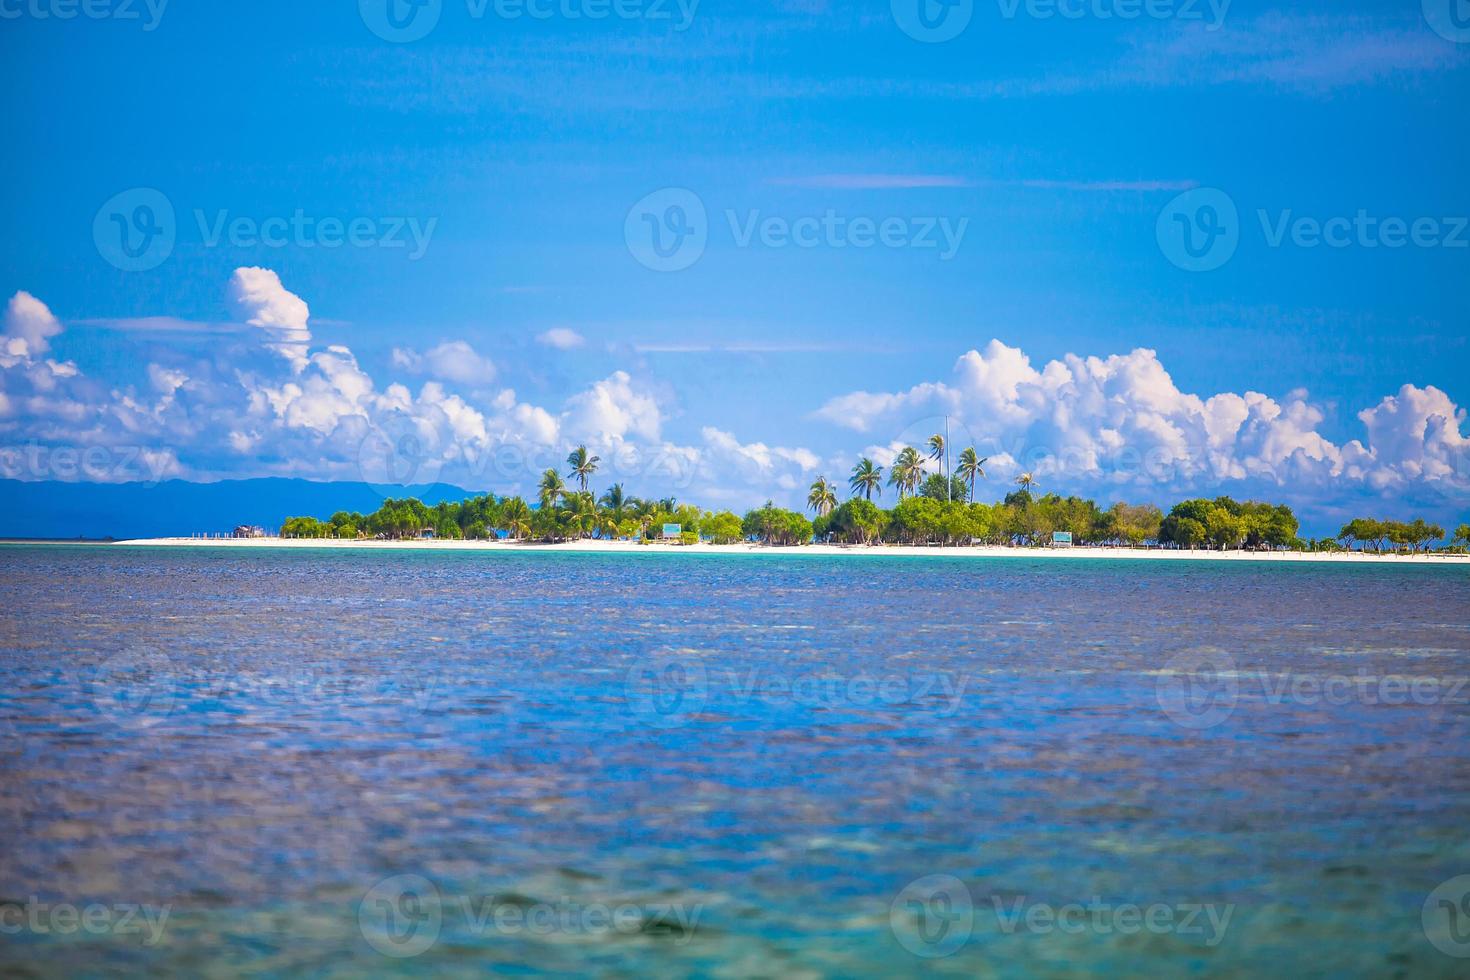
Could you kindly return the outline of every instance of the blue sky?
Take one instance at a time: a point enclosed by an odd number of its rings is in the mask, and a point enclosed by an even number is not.
[[[631,489],[658,492],[661,453],[685,496],[732,504],[772,495],[793,502],[816,474],[841,478],[861,452],[881,456],[946,413],[996,460],[992,497],[1023,466],[1041,471],[1045,485],[1117,499],[1167,499],[1192,490],[1287,498],[1329,512],[1418,510],[1463,521],[1467,496],[1467,185],[1470,4],[1118,2],[1054,3],[995,0],[925,8],[948,41],[913,38],[917,2],[542,0],[532,4],[439,0],[418,12],[425,37],[400,43],[378,36],[387,3],[107,6],[65,20],[66,0],[2,0],[7,237],[0,251],[0,300],[22,294],[46,311],[12,301],[7,331],[33,341],[8,357],[0,444],[137,448],[184,480],[263,475],[357,479],[364,438],[392,425],[429,426],[444,478],[507,491],[535,475],[464,466],[464,451],[545,442],[547,457],[580,440],[624,454]],[[140,187],[157,191],[173,212],[167,255],[149,269],[119,269],[115,221],[135,218]],[[677,272],[652,269],[638,231],[668,218],[673,187],[699,203],[704,246]],[[1174,235],[1205,231],[1195,188],[1217,189],[1236,211],[1223,245],[1190,270]],[[362,244],[323,248],[320,220],[358,221]],[[1416,227],[1418,240],[1390,248],[1383,221]],[[1315,244],[1310,223],[1335,220],[1340,245]],[[11,464],[7,477],[56,478],[55,467]],[[1118,463],[1121,444],[1165,468]],[[81,478],[128,479],[116,465],[83,471]],[[807,218],[808,246],[782,237]],[[275,246],[255,240],[268,228],[289,228]]]

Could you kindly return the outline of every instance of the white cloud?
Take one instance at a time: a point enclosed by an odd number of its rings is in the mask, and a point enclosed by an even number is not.
[[[284,288],[277,274],[272,270],[256,267],[241,267],[236,269],[230,282],[231,297],[249,325],[262,329],[271,340],[270,346],[299,370],[305,366],[311,335],[308,328],[309,309],[304,301]]]
[[[1464,486],[1470,479],[1470,439],[1460,433],[1467,412],[1453,403],[1446,393],[1430,385],[1422,389],[1406,383],[1397,395],[1385,397],[1376,405],[1357,414],[1368,431],[1368,447],[1365,451],[1357,441],[1349,444],[1348,451],[1354,467],[1362,467],[1369,482],[1375,486],[1401,486],[1411,481],[1444,482]]]
[[[760,442],[742,444],[732,434],[713,427],[705,426],[702,430],[702,437],[711,454],[712,458],[732,462],[737,470],[752,467],[759,474],[769,474],[782,465],[791,465],[803,472],[816,470],[821,460],[810,450],[799,448],[772,447]]]
[[[394,365],[414,373],[456,383],[479,385],[491,383],[496,376],[496,368],[491,360],[476,352],[468,342],[461,340],[442,343],[422,353],[407,348],[395,348],[391,354]]]
[[[1066,355],[1042,364],[996,339],[957,358],[948,377],[889,392],[855,392],[833,397],[814,415],[860,435],[819,454],[803,446],[742,439],[715,424],[701,424],[695,445],[680,445],[665,438],[666,409],[655,382],[618,370],[551,406],[526,403],[511,389],[487,390],[494,367],[459,340],[424,351],[398,350],[394,361],[424,377],[416,393],[403,383],[378,384],[344,345],[311,349],[307,305],[267,269],[240,269],[230,281],[229,294],[257,329],[211,343],[204,354],[189,356],[173,345],[160,348],[133,383],[105,383],[45,354],[63,326],[38,298],[19,292],[10,300],[0,341],[0,438],[4,445],[60,445],[134,450],[138,468],[85,474],[84,479],[125,480],[168,474],[192,479],[276,475],[345,480],[373,479],[365,469],[369,441],[391,448],[405,435],[424,457],[415,474],[502,492],[527,492],[545,467],[561,467],[569,447],[584,442],[604,459],[599,481],[627,481],[632,493],[678,493],[711,506],[747,506],[769,496],[796,505],[819,473],[840,484],[860,453],[886,466],[906,443],[919,446],[949,418],[953,446],[976,445],[998,482],[1024,469],[1037,472],[1047,490],[1160,501],[1179,494],[1265,493],[1318,505],[1371,495],[1392,500],[1431,498],[1446,507],[1470,498],[1470,449],[1465,412],[1438,388],[1407,385],[1356,415],[1361,437],[1334,441],[1329,410],[1302,390],[1275,397],[1253,391],[1198,394],[1181,390],[1152,350],[1097,356]],[[52,479],[56,474],[26,472],[21,478]]]
[[[1367,428],[1367,444],[1354,440],[1340,447],[1321,432],[1327,412],[1300,389],[1278,400],[1258,392],[1220,393],[1206,398],[1179,389],[1152,349],[1100,357],[1064,356],[1037,369],[1022,351],[993,339],[982,351],[972,349],[957,360],[950,379],[925,382],[900,392],[855,392],[829,399],[814,416],[858,432],[885,438],[867,451],[882,463],[903,443],[921,444],[940,417],[950,416],[959,434],[952,439],[974,441],[999,473],[1028,468],[1080,487],[1131,486],[1207,491],[1230,481],[1247,481],[1279,487],[1366,483],[1377,490],[1427,480],[1447,491],[1470,489],[1470,441],[1460,434],[1466,415],[1439,389],[1408,386],[1358,416]]]
[[[762,442],[741,443],[732,433],[707,425],[701,432],[703,444],[698,456],[698,472],[701,494],[721,503],[735,505],[758,503],[757,497],[779,496],[792,503],[814,477],[822,464],[820,458],[809,449],[770,446]]]
[[[62,325],[46,305],[27,292],[19,291],[9,300],[4,321],[5,346],[0,349],[0,357],[34,357],[49,351],[49,338],[62,332]]]
[[[562,417],[564,430],[569,438],[600,443],[615,439],[640,438],[649,441],[659,441],[662,419],[657,402],[651,394],[636,387],[630,375],[618,370],[606,379],[595,383],[587,390],[569,399]]]
[[[577,332],[568,328],[556,327],[537,335],[537,342],[561,350],[569,350],[582,346],[585,342],[585,338]]]

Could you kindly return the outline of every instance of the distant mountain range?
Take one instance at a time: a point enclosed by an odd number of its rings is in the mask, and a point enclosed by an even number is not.
[[[0,538],[123,538],[181,536],[202,532],[223,534],[244,523],[276,530],[287,516],[311,515],[325,518],[337,510],[369,512],[376,510],[386,495],[416,497],[428,504],[474,496],[475,492],[442,484],[387,488],[359,482],[320,482],[283,477],[203,483],[172,480],[155,484],[131,483],[112,484],[0,480]]]

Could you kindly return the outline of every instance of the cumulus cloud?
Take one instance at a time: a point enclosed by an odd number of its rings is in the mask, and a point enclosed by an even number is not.
[[[395,348],[392,353],[393,364],[411,372],[451,382],[476,385],[490,383],[496,376],[496,368],[491,360],[476,352],[471,345],[461,339],[442,343],[422,353],[407,348]]]
[[[393,352],[393,367],[423,379],[417,391],[398,381],[375,381],[346,345],[313,348],[307,305],[269,269],[241,268],[228,280],[227,297],[250,328],[190,360],[168,347],[134,384],[105,385],[83,375],[74,364],[41,356],[62,326],[40,301],[23,292],[11,298],[0,343],[0,432],[9,476],[37,479],[72,478],[46,469],[9,467],[13,447],[29,442],[73,448],[108,447],[152,466],[81,475],[85,479],[147,480],[175,474],[194,479],[272,475],[380,482],[425,482],[436,479],[507,492],[523,492],[547,466],[559,466],[570,445],[583,441],[634,476],[686,485],[699,453],[661,440],[662,411],[652,391],[620,370],[569,396],[558,409],[523,402],[512,388],[486,389],[496,376],[495,365],[463,341],[449,341],[424,351],[401,348]]]
[[[597,382],[585,391],[569,399],[563,418],[568,437],[596,442],[630,438],[638,438],[649,441],[659,441],[662,417],[656,400],[651,394],[635,385],[630,375],[620,370],[604,380]]]
[[[13,357],[37,356],[49,351],[49,338],[62,332],[62,325],[46,305],[26,291],[19,291],[8,302],[4,323],[4,345],[0,349],[0,356]]]
[[[585,338],[577,332],[569,328],[557,327],[548,330],[538,335],[536,340],[541,344],[561,350],[569,350],[582,346],[585,342]]]
[[[1366,439],[1339,446],[1321,432],[1328,413],[1302,389],[1278,399],[1253,391],[1205,396],[1180,390],[1153,350],[1143,349],[1104,357],[1069,355],[1037,367],[1024,352],[994,339],[982,350],[970,350],[956,360],[950,377],[891,392],[858,391],[832,398],[817,410],[816,417],[862,434],[885,437],[867,450],[881,463],[904,443],[919,444],[944,416],[1002,472],[1031,470],[1082,486],[1141,486],[1207,490],[1235,480],[1286,488],[1364,482],[1380,490],[1428,480],[1447,492],[1463,490],[1470,472],[1470,445],[1460,431],[1466,416],[1441,390],[1408,386],[1358,416],[1367,429]]]
[[[309,308],[302,299],[284,288],[277,274],[272,270],[256,267],[236,268],[230,282],[230,295],[240,313],[245,317],[247,323],[264,331],[271,341],[270,346],[299,370],[306,365],[311,335],[308,328]]]
[[[0,342],[0,448],[34,445],[104,450],[131,462],[77,475],[91,480],[202,479],[272,475],[380,482],[443,481],[500,492],[527,492],[545,467],[562,468],[568,449],[583,442],[603,459],[599,482],[627,482],[630,493],[687,496],[709,505],[740,507],[770,497],[796,505],[817,474],[840,481],[860,454],[887,466],[904,445],[921,446],[948,421],[953,447],[974,444],[998,480],[1033,470],[1049,490],[1158,501],[1181,494],[1262,493],[1314,503],[1364,497],[1437,500],[1446,507],[1470,498],[1470,441],[1465,410],[1438,388],[1408,384],[1347,420],[1357,438],[1333,439],[1334,413],[1302,389],[1275,396],[1253,391],[1200,394],[1181,390],[1152,349],[1100,356],[1067,355],[1043,364],[998,340],[959,356],[947,376],[894,391],[853,391],[830,399],[814,413],[847,433],[818,453],[802,446],[742,438],[708,423],[690,445],[667,439],[668,407],[656,382],[617,370],[552,405],[533,405],[508,387],[492,388],[496,367],[461,340],[394,352],[393,367],[414,381],[372,377],[346,345],[312,346],[307,305],[269,270],[241,268],[229,279],[228,296],[251,327],[221,338],[200,355],[162,347],[131,382],[105,382],[47,354],[63,326],[38,298],[19,292],[8,302]],[[35,479],[72,478],[34,466],[4,475]]]
[[[1466,422],[1466,411],[1456,406],[1444,392],[1432,386],[1420,388],[1406,383],[1396,395],[1383,398],[1378,404],[1357,414],[1368,432],[1367,449],[1358,441],[1350,442],[1344,454],[1347,465],[1364,476],[1375,487],[1401,486],[1410,481],[1464,483],[1470,474],[1470,439],[1461,434],[1461,426]]]
[[[810,481],[822,464],[821,459],[808,449],[770,446],[762,442],[741,443],[733,434],[711,426],[702,428],[703,450],[699,458],[703,475],[709,484],[734,489],[738,495],[748,498],[752,490],[764,493],[781,490],[783,496],[793,493]]]

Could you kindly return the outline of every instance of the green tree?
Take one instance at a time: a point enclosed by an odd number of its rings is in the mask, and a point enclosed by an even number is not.
[[[944,502],[966,502],[968,498],[967,486],[962,478],[955,474],[947,481],[942,474],[934,473],[926,477],[918,492],[920,496]]]
[[[517,495],[504,500],[501,509],[501,529],[505,530],[513,539],[519,540],[531,532],[531,512],[525,501]]]
[[[574,449],[567,457],[567,463],[570,468],[568,474],[579,482],[580,490],[585,493],[588,487],[588,481],[598,467],[600,460],[599,456],[589,455],[585,444]]]
[[[530,534],[532,538],[545,542],[553,542],[561,540],[566,536],[567,530],[563,522],[563,515],[559,508],[540,508],[533,511],[530,518]]]
[[[1412,544],[1412,526],[1404,522],[1394,521],[1383,521],[1381,524],[1388,542],[1395,546],[1395,550],[1401,550],[1408,547]]]
[[[837,508],[830,516],[828,528],[842,539],[855,543],[870,544],[880,537],[887,523],[887,515],[869,500],[854,497]]]
[[[814,530],[812,524],[801,514],[776,507],[768,500],[762,508],[747,513],[742,523],[742,530],[748,537],[757,537],[766,544],[787,545],[799,545],[811,540]]]
[[[731,544],[739,542],[743,537],[742,525],[739,517],[727,510],[711,515],[704,523],[706,532],[715,544]]]
[[[1216,547],[1222,550],[1236,548],[1245,536],[1241,518],[1231,513],[1223,507],[1214,507],[1209,511],[1205,525],[1208,540]]]
[[[565,498],[566,505],[562,517],[562,525],[569,535],[579,538],[589,536],[597,529],[599,513],[596,503],[589,492],[581,491],[567,494]]]
[[[922,458],[916,448],[909,446],[899,452],[890,468],[889,484],[896,487],[901,501],[906,495],[915,492],[922,482],[925,475]]]
[[[901,541],[914,544],[923,544],[941,537],[943,533],[941,502],[927,497],[913,496],[899,502],[892,511],[889,526],[892,533]]]
[[[940,474],[947,474],[947,464],[946,441],[944,435],[936,433],[928,439],[929,458],[938,462]]]
[[[837,502],[835,490],[825,477],[819,477],[811,486],[807,500],[808,507],[820,516],[824,517],[831,513]]]
[[[332,536],[331,525],[316,518],[307,516],[303,517],[289,517],[283,523],[281,529],[281,538],[323,538]]]
[[[988,457],[979,458],[973,447],[968,447],[959,454],[959,464],[955,473],[968,484],[968,494],[966,499],[974,500],[974,488],[976,479],[987,477],[983,467],[988,461]]]
[[[538,495],[542,510],[548,511],[555,507],[558,501],[566,493],[566,487],[559,473],[553,469],[547,469],[543,474],[538,489]]]
[[[1163,519],[1162,513],[1158,507],[1153,505],[1132,506],[1119,502],[1109,512],[1116,538],[1135,547],[1149,540],[1158,540]]]
[[[1169,539],[1181,547],[1192,548],[1205,542],[1207,538],[1206,525],[1192,517],[1176,518]]]
[[[882,468],[878,466],[869,458],[864,457],[854,466],[849,483],[854,498],[860,494],[865,500],[871,501],[874,494],[881,496],[882,474]]]
[[[1443,527],[1428,523],[1421,518],[1417,518],[1407,527],[1406,536],[1414,550],[1425,550],[1431,542],[1442,539],[1445,535]]]
[[[629,515],[630,498],[625,495],[622,483],[615,483],[608,488],[601,498],[600,503],[609,513],[615,522],[620,523]]]
[[[1350,550],[1355,542],[1368,540],[1365,526],[1366,522],[1362,519],[1355,518],[1344,524],[1339,531],[1337,536]]]

